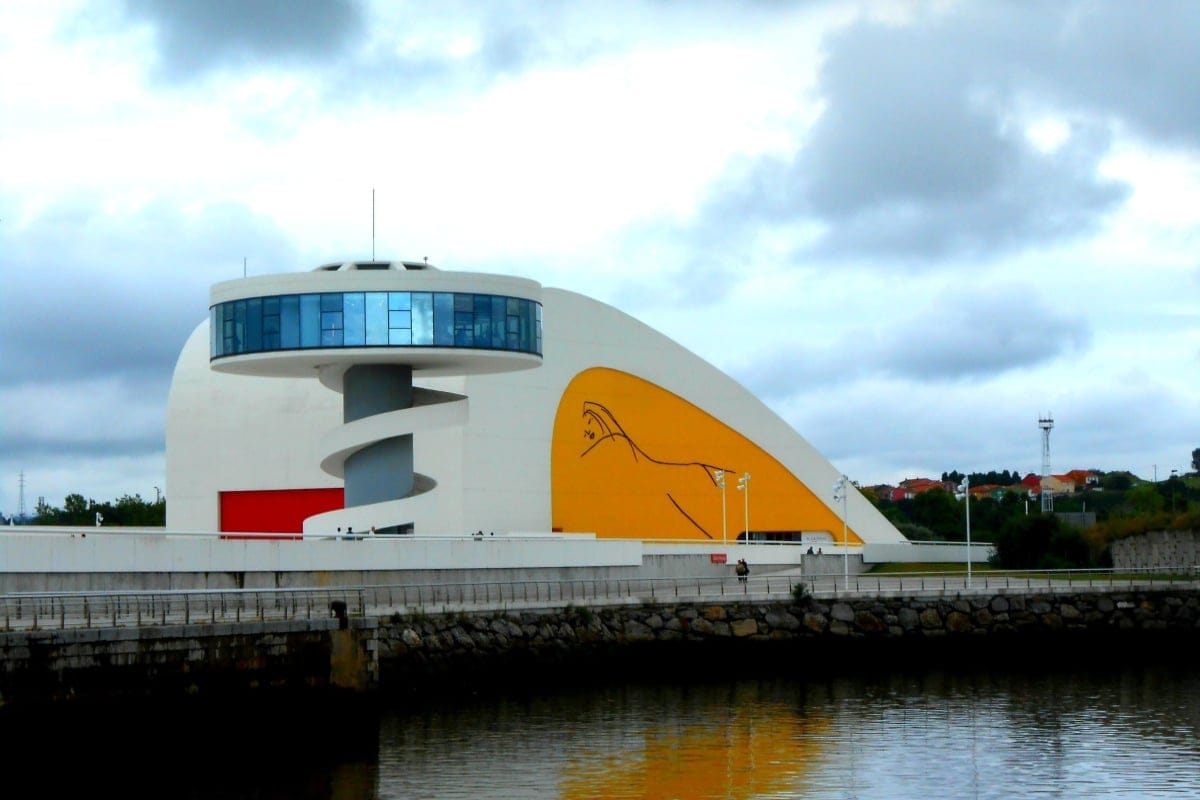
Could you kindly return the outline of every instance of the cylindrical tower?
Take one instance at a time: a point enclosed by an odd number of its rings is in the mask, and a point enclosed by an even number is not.
[[[466,397],[413,386],[414,376],[456,376],[521,370],[540,366],[542,354],[541,285],[531,280],[487,274],[444,272],[421,262],[371,262],[332,263],[310,272],[248,278],[216,284],[210,294],[210,367],[216,371],[257,376],[312,377],[343,395],[343,425],[323,438],[321,469],[344,480],[345,512],[374,508],[371,520],[380,532],[412,532],[414,523],[405,513],[403,501],[436,487],[436,477],[420,474],[413,462],[413,433],[466,421]]]

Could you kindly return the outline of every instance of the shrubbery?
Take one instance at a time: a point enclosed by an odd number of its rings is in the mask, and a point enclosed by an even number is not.
[[[1098,565],[1100,559],[1081,532],[1050,514],[1037,514],[1010,519],[1001,529],[995,540],[995,553],[991,560],[994,566],[1009,569],[1053,569],[1084,568]]]
[[[808,587],[805,583],[801,582],[793,585],[792,590],[792,595],[796,604],[801,605],[807,604],[812,599]]]

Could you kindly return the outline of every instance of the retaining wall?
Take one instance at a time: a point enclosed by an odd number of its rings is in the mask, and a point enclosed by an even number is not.
[[[1193,568],[1200,564],[1200,533],[1193,531],[1156,531],[1111,542],[1110,548],[1114,568],[1119,569],[1129,569],[1177,571],[1181,568]]]
[[[912,644],[915,650],[938,643],[990,642],[1002,647],[1028,651],[1032,657],[1048,639],[1068,644],[1085,635],[1119,649],[1122,635],[1136,633],[1200,639],[1200,589],[1105,593],[903,596],[779,603],[682,604],[591,609],[570,607],[553,613],[506,613],[380,619],[378,647],[382,688],[415,685],[449,675],[487,675],[501,667],[518,669],[540,663],[608,658],[628,647],[648,650],[651,664],[663,644],[682,645],[674,651],[698,666],[720,650],[732,663],[752,652],[757,660],[764,652],[745,649],[752,645],[796,646],[817,659],[844,642],[870,647],[871,642]],[[704,652],[688,645],[709,646]]]
[[[0,708],[82,700],[145,697],[227,697],[270,690],[337,690],[371,691],[377,688],[377,645],[374,620],[319,619],[305,621],[227,623],[8,632],[0,634]]]
[[[251,622],[79,630],[0,633],[0,707],[87,697],[111,698],[126,695],[227,696],[233,692],[285,689],[346,691],[357,695],[381,690],[425,693],[434,684],[465,677],[468,686],[505,686],[514,675],[529,678],[565,671],[597,669],[616,664],[638,678],[673,676],[672,663],[696,675],[718,664],[753,665],[780,675],[796,670],[793,652],[814,662],[853,642],[860,656],[882,663],[872,646],[903,642],[913,654],[943,646],[960,653],[981,642],[1037,660],[1050,642],[1070,649],[1085,638],[1102,643],[1110,655],[1135,650],[1151,635],[1177,653],[1190,652],[1200,638],[1200,586],[1102,592],[897,595],[779,602],[684,603],[592,608],[568,606],[554,611],[392,616],[381,619],[336,617],[282,623]]]

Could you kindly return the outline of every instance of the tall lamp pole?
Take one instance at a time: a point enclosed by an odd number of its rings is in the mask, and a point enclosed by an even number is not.
[[[971,587],[972,568],[971,559],[970,505],[969,482],[969,478],[964,476],[961,485],[964,495],[964,502],[966,510],[966,546],[967,588]]]
[[[714,472],[716,484],[721,491],[722,507],[722,521],[723,543],[727,545],[726,505],[724,471],[719,469]]]
[[[751,541],[748,510],[749,482],[751,475],[747,471],[739,478],[737,486],[738,490],[743,492],[744,500],[744,510],[745,532],[746,543],[749,544]]]
[[[847,523],[848,481],[847,476],[843,475],[834,483],[834,498],[835,502],[840,499],[843,505],[842,519],[843,523],[844,578],[844,589],[848,591],[848,542]]]
[[[1172,490],[1171,495],[1171,509],[1173,515],[1175,513],[1176,505],[1175,496],[1177,475],[1178,471],[1177,469],[1172,469],[1170,473],[1171,479],[1171,486]]]

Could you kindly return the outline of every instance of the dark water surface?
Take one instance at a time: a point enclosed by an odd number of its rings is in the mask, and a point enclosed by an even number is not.
[[[6,797],[152,796],[166,798],[638,798],[899,798],[1200,798],[1200,671],[1184,653],[1167,658],[1089,655],[1075,663],[1059,654],[1047,664],[1035,653],[1002,667],[873,663],[869,669],[816,671],[800,679],[745,677],[703,682],[673,680],[563,681],[502,691],[483,682],[455,699],[415,695],[357,708],[330,708],[301,697],[278,703],[123,705],[0,717],[0,761],[5,769]],[[33,781],[31,790],[16,792],[17,774]]]

